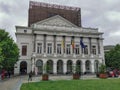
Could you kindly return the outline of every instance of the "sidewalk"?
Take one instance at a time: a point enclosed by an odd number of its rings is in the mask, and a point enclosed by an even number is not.
[[[3,80],[3,82],[1,79],[0,84],[0,90],[20,90],[20,86],[22,83],[21,77],[11,77],[13,78]]]
[[[6,79],[2,81],[0,81],[0,90],[20,90],[20,88],[23,82],[24,83],[28,83],[28,75],[24,75],[26,76],[21,76],[13,77],[9,79]],[[72,75],[55,75],[57,76],[53,75],[50,75],[49,78],[49,80],[54,80],[52,81],[59,80],[72,80]],[[93,75],[84,75],[83,77],[82,75],[80,79],[99,79],[95,77],[97,76]],[[38,82],[42,80],[42,76],[40,75],[39,76],[35,76],[31,79],[33,80],[29,82]]]
[[[55,76],[53,75],[49,75],[49,80],[55,81],[56,80],[72,80],[73,79],[72,75],[59,75]],[[83,75],[79,78],[84,80],[87,79],[99,79],[95,77],[97,76],[95,75]],[[40,75],[38,76],[36,76],[32,77],[32,81],[29,81],[30,82],[38,82],[42,80],[42,76]],[[28,83],[28,79],[29,78],[24,78],[23,83]]]

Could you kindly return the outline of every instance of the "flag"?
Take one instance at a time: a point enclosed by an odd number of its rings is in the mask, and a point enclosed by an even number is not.
[[[71,41],[72,48],[74,48],[74,40],[72,38]]]
[[[86,47],[83,42],[84,41],[80,40],[80,44],[82,48],[85,48]]]

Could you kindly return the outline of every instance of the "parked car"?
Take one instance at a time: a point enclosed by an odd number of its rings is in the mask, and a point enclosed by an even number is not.
[[[120,70],[111,68],[109,68],[108,70],[107,68],[107,73],[108,77],[118,77],[120,74]]]

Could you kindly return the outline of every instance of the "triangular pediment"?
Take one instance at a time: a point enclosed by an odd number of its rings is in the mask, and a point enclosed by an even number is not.
[[[75,25],[69,21],[58,15],[55,16],[51,17],[47,19],[40,21],[36,23],[33,24],[38,25],[43,25],[54,26],[67,27],[79,27]]]

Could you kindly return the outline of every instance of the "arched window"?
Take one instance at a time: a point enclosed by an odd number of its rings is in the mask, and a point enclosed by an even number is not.
[[[57,63],[57,73],[59,74],[63,74],[63,61],[62,60],[58,60]]]
[[[43,72],[43,61],[41,60],[37,60],[36,62],[36,66],[38,70],[38,74],[42,74]]]
[[[90,73],[91,71],[91,63],[88,59],[85,64],[86,69],[86,73]]]
[[[67,73],[70,74],[72,73],[72,62],[73,61],[69,60],[67,62]]]
[[[76,71],[80,73],[81,71],[81,61],[79,60],[77,60],[76,65]]]
[[[53,61],[52,60],[48,60],[47,63],[47,70],[48,68],[47,73],[52,74],[53,74]]]

